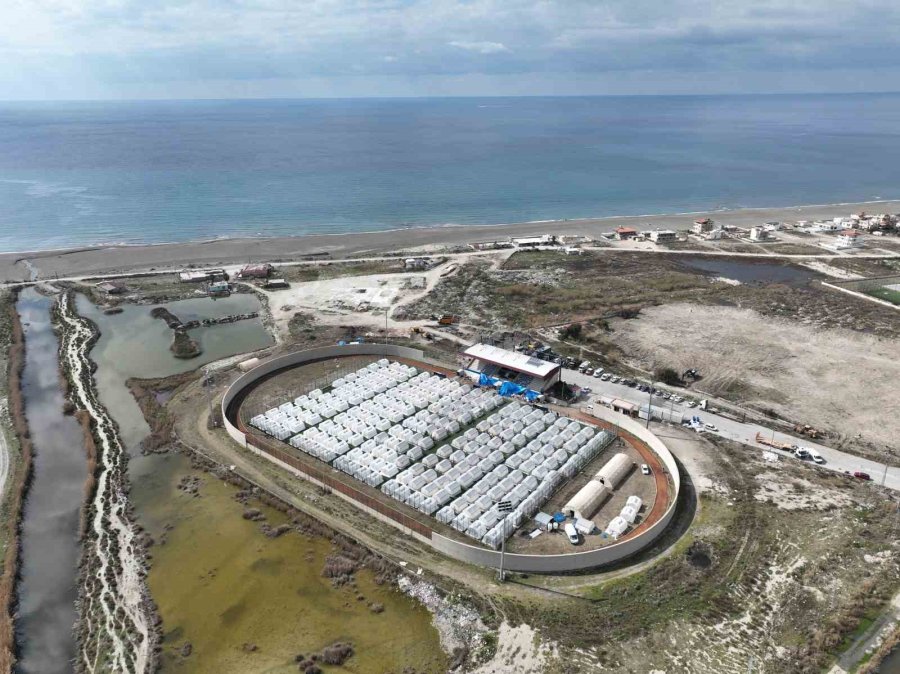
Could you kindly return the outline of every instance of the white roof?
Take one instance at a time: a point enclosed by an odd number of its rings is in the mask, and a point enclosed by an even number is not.
[[[545,377],[561,366],[557,364],[520,353],[485,344],[475,344],[464,351],[465,355],[481,360],[485,360],[504,367],[539,377]]]

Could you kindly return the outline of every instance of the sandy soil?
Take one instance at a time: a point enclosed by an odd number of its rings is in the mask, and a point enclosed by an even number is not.
[[[898,340],[878,338],[845,330],[823,330],[791,322],[764,317],[754,311],[722,307],[708,307],[684,303],[660,306],[642,311],[640,319],[616,323],[616,340],[627,353],[649,367],[652,363],[675,367],[679,372],[691,367],[698,367],[705,377],[698,386],[707,392],[739,399],[750,407],[774,410],[785,418],[827,429],[846,439],[858,439],[887,447],[900,435],[900,401],[895,394],[900,365],[896,357]]]
[[[324,235],[262,239],[229,239],[173,244],[84,248],[56,251],[13,253],[0,254],[0,279],[20,281],[29,279],[33,268],[42,278],[100,273],[117,273],[151,269],[177,269],[192,263],[200,265],[222,265],[239,262],[284,260],[319,254],[346,256],[403,249],[410,250],[430,247],[464,245],[469,242],[548,232],[595,237],[621,226],[647,227],[648,222],[659,228],[687,229],[697,217],[711,217],[721,223],[745,227],[771,220],[792,221],[828,218],[862,210],[892,212],[900,210],[900,202],[870,202],[865,203],[748,209],[725,212],[618,217],[577,220],[477,226],[453,226],[338,235]]]

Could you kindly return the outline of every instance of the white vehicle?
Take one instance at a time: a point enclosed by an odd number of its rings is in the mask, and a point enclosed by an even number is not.
[[[798,447],[794,452],[795,457],[801,460],[806,460],[812,458],[810,453],[807,449],[802,447]]]
[[[690,401],[686,404],[687,406],[687,407],[691,408],[695,407],[697,403],[694,401]]]
[[[603,368],[598,368],[594,371],[593,375],[594,377],[599,378],[602,376],[603,372]]]
[[[580,541],[578,532],[575,527],[572,523],[567,522],[564,527],[564,531],[572,545],[577,545]]]
[[[810,448],[808,451],[811,458],[812,458],[813,462],[820,465],[826,463],[825,459],[822,456],[819,452],[814,449]]]
[[[641,471],[643,475],[650,475],[651,473],[650,467],[646,464],[642,464],[641,467]]]
[[[704,426],[707,430],[714,431],[718,431],[717,427],[714,424],[710,423],[705,423]]]

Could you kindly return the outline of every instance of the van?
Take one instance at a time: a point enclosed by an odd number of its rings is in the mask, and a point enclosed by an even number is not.
[[[809,449],[808,451],[810,456],[814,463],[818,464],[822,464],[826,463],[824,458],[814,449]]]
[[[580,541],[578,532],[573,524],[569,522],[567,522],[564,527],[564,531],[572,545],[577,545]]]

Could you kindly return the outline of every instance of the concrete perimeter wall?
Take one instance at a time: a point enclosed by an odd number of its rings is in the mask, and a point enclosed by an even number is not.
[[[680,472],[675,459],[660,439],[635,420],[598,405],[594,412],[595,416],[616,426],[620,436],[644,442],[661,460],[674,483],[673,496],[667,509],[659,520],[634,537],[594,550],[556,555],[539,555],[505,554],[504,565],[507,570],[536,573],[556,573],[582,570],[607,565],[633,555],[653,543],[666,530],[674,515],[680,495]],[[221,404],[222,418],[226,430],[232,438],[242,446],[296,473],[285,461],[278,460],[271,451],[262,452],[248,442],[244,433],[234,425],[228,415],[229,408],[236,397],[249,385],[278,370],[324,359],[358,355],[371,355],[407,358],[438,366],[442,365],[426,358],[420,350],[395,345],[377,344],[358,344],[354,345],[325,347],[292,353],[267,360],[235,380],[226,391]],[[500,567],[500,552],[455,540],[432,531],[430,535],[430,544],[437,550],[454,559],[482,566]],[[390,515],[376,511],[348,495],[338,494],[373,515],[422,540],[422,533],[413,531]]]

